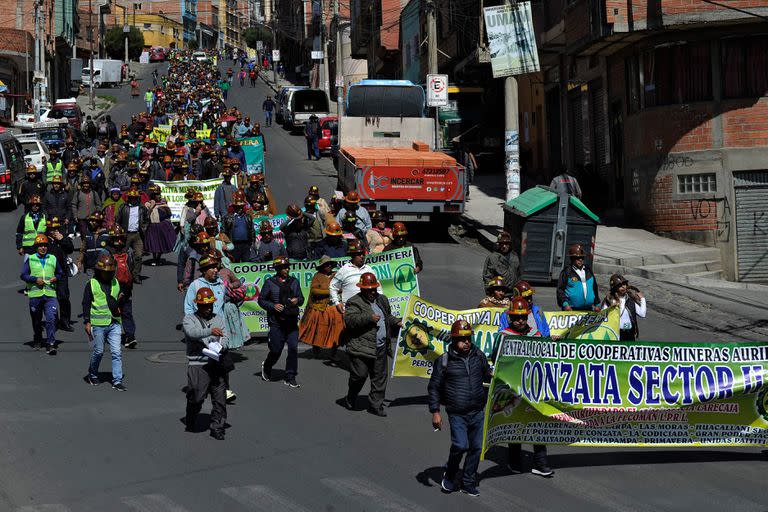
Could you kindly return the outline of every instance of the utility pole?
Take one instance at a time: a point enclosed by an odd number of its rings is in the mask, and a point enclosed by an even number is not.
[[[271,50],[274,51],[277,47],[277,37],[276,35],[278,23],[277,16],[277,10],[275,4],[277,2],[272,2],[272,46]],[[277,63],[273,59],[272,63],[273,71],[273,82],[275,85],[278,83],[277,74]]]
[[[129,32],[130,30],[128,25],[127,10],[127,6],[125,5],[123,6],[124,16],[124,24],[123,29],[125,37],[125,63],[128,67],[129,59]]]
[[[94,34],[93,15],[92,4],[92,0],[89,0],[89,25],[90,39],[89,43],[90,49],[89,63],[90,69],[89,97],[90,103],[90,107],[92,110],[95,109],[95,102],[93,84],[94,67],[93,62],[94,45],[93,44]]]
[[[504,136],[505,146],[505,162],[506,196],[507,201],[517,198],[520,194],[521,176],[519,158],[518,84],[515,76],[509,76],[505,78],[505,132]]]
[[[342,33],[339,12],[339,0],[333,0],[333,15],[335,23],[335,43],[336,49],[335,64],[335,78],[337,97],[337,123],[341,123],[342,116],[344,112],[343,102],[344,66],[342,54],[342,44],[341,37]]]
[[[42,47],[41,40],[41,28],[40,11],[41,3],[39,0],[35,0],[34,6],[35,10],[34,20],[35,26],[35,63],[33,99],[33,104],[34,122],[40,122],[40,107],[41,85],[40,81],[41,69],[41,51]]]
[[[517,198],[520,194],[521,184],[521,172],[519,160],[519,118],[518,95],[518,84],[515,76],[509,76],[505,78],[504,90],[505,116],[505,131],[504,136],[505,146],[505,163],[506,201]],[[508,3],[514,5],[517,0],[507,0]]]
[[[325,6],[321,1],[321,36],[323,56],[322,65],[322,78],[323,82],[321,84],[322,89],[326,92],[327,96],[330,97],[330,82],[328,60],[328,32],[326,28],[326,21]]]
[[[426,7],[427,19],[428,73],[431,74],[438,74],[438,56],[436,26],[436,18],[437,0],[428,0]],[[435,140],[434,149],[441,149],[440,136],[439,111],[439,107],[434,107],[435,127]]]

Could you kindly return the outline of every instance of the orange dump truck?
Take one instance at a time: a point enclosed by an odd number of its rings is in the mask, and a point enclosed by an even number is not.
[[[354,190],[359,193],[363,205],[370,210],[377,209],[386,212],[391,220],[404,221],[432,221],[464,212],[466,188],[465,170],[453,157],[433,149],[435,136],[434,119],[421,116],[408,117],[404,115],[397,117],[384,115],[380,116],[368,111],[361,115],[355,115],[355,108],[362,108],[354,103],[354,90],[350,90],[349,111],[340,121],[338,163],[338,188],[344,193]],[[393,106],[389,101],[377,101],[376,105]],[[373,94],[368,90],[367,98]]]

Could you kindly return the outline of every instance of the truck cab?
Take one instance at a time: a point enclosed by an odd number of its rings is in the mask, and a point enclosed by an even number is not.
[[[345,193],[354,190],[360,195],[362,205],[370,210],[380,210],[386,212],[392,221],[434,221],[463,212],[466,192],[465,170],[454,158],[435,149],[435,120],[427,117],[424,89],[406,80],[364,80],[349,88],[346,104],[346,114],[339,123],[338,188]]]

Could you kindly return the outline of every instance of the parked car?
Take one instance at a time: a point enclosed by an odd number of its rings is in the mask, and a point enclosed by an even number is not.
[[[281,125],[285,123],[284,111],[285,107],[285,103],[290,92],[301,89],[306,89],[309,87],[303,86],[289,86],[287,87],[282,87],[278,92],[274,100],[277,106],[275,116],[275,122]]]
[[[321,152],[330,152],[334,144],[337,144],[338,134],[338,118],[335,116],[327,116],[319,119],[319,123],[321,128],[321,136],[318,142],[318,147]]]
[[[20,113],[16,115],[15,122],[18,123],[34,123],[34,113]],[[41,105],[40,112],[40,121],[47,121],[51,110],[51,106],[42,107]]]
[[[209,60],[208,56],[205,52],[199,51],[198,52],[194,52],[192,55],[192,59],[198,61],[207,61]]]
[[[0,133],[0,199],[14,207],[18,206],[18,199],[17,195],[21,181],[25,176],[25,164],[21,145],[14,135],[7,131]]]
[[[65,118],[69,120],[69,125],[80,131],[82,124],[82,112],[77,103],[76,98],[69,98],[57,100],[48,114],[48,118],[53,119],[60,119]]]
[[[42,171],[43,167],[42,160],[44,156],[47,160],[49,157],[49,151],[47,146],[43,141],[38,138],[36,134],[28,133],[15,136],[21,145],[24,157],[25,164],[28,165],[32,164]]]
[[[167,57],[165,48],[161,47],[151,47],[149,54],[149,62],[164,62]]]
[[[288,92],[284,102],[285,108],[283,112],[284,124],[285,128],[291,131],[295,131],[302,128],[311,116],[316,115],[319,119],[328,116],[330,108],[328,96],[324,90],[320,89],[312,89],[306,88]]]
[[[75,143],[75,148],[79,150],[87,147],[87,142],[82,132],[67,124],[56,124],[50,121],[46,123],[40,123],[36,126],[29,129],[25,129],[23,133],[33,134],[38,138],[45,143],[48,148],[52,148],[61,149],[66,141],[72,139]]]

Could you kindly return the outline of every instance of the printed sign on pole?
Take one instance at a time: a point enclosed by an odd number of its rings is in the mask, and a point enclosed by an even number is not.
[[[260,40],[256,42],[256,49],[257,51],[261,51],[263,48],[263,41]]]
[[[272,58],[273,62],[277,62],[280,61],[280,50],[278,49],[274,50],[272,50]]]
[[[433,107],[448,106],[448,75],[444,74],[427,74],[427,106]]]
[[[322,51],[311,51],[311,59],[314,60],[322,60],[324,57],[324,52]]]

